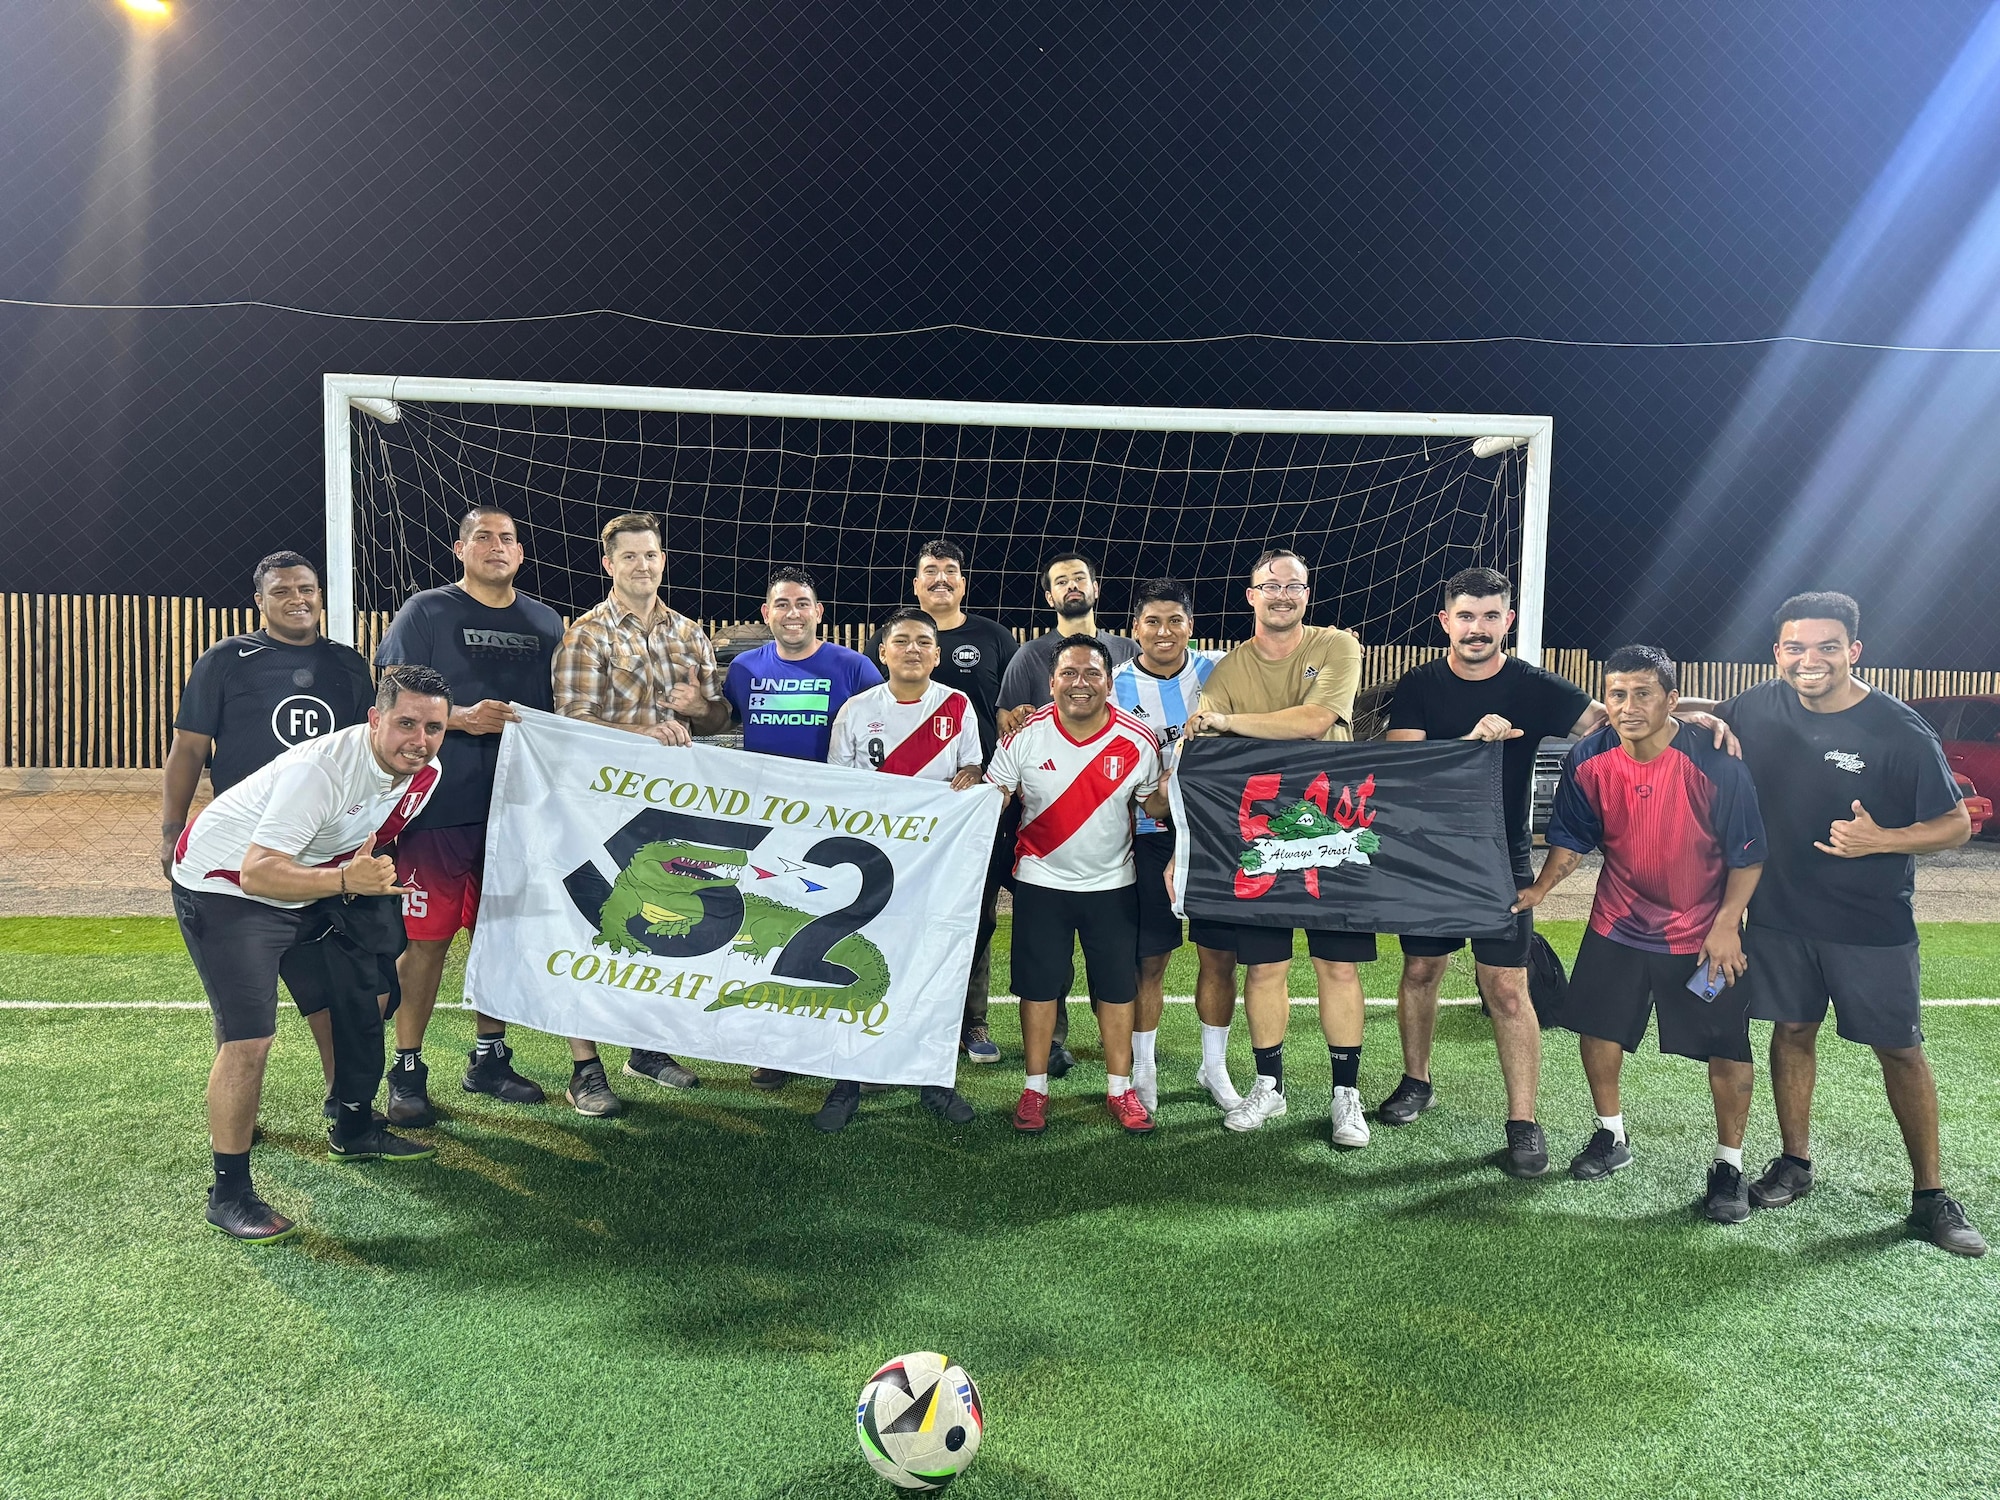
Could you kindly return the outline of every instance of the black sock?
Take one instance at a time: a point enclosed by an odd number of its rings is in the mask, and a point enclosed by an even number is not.
[[[1803,1169],[1810,1171],[1812,1166],[1812,1160],[1787,1153],[1782,1156],[1783,1161],[1790,1162]]]
[[[475,1041],[476,1058],[481,1061],[504,1055],[505,1049],[505,1032],[489,1035],[481,1034],[476,1036]]]
[[[601,1060],[594,1057],[589,1059],[573,1060],[573,1078],[580,1077],[586,1069]]]
[[[395,1053],[394,1068],[405,1071],[415,1071],[421,1064],[420,1047],[405,1048],[398,1046]]]
[[[1272,1078],[1279,1092],[1283,1092],[1283,1044],[1281,1042],[1269,1047],[1253,1047],[1256,1075]]]
[[[248,1150],[240,1153],[212,1152],[215,1177],[215,1198],[222,1199],[240,1196],[251,1189]]]
[[[1336,1047],[1329,1044],[1332,1072],[1333,1087],[1358,1088],[1358,1077],[1361,1049],[1359,1044],[1351,1048]]]
[[[1927,1198],[1943,1196],[1945,1190],[1938,1188],[1913,1190],[1913,1202],[1922,1200]]]

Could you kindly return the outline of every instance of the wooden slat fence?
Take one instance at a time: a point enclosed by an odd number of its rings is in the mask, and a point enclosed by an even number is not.
[[[157,769],[162,763],[183,685],[197,657],[216,641],[257,628],[254,608],[213,606],[199,598],[127,595],[58,595],[0,593],[0,742],[6,767]],[[2000,693],[2000,673],[1868,667],[1861,674],[1875,686],[1900,698]],[[1770,663],[1689,662],[1679,664],[1683,694],[1720,700],[1776,675]],[[1382,686],[1442,653],[1438,646],[1379,646],[1366,649],[1362,687]],[[1596,696],[1602,696],[1602,662],[1582,649],[1558,648],[1547,652],[1546,665]],[[370,657],[390,622],[386,612],[367,612],[357,621],[358,648]],[[856,649],[863,647],[872,626],[857,620],[828,623],[826,637]],[[757,622],[708,621],[704,626],[716,638],[761,635]],[[1204,648],[1234,643],[1202,640]]]

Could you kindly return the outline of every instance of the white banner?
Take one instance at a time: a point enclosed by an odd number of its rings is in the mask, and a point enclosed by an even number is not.
[[[492,800],[482,896],[465,989],[480,1011],[554,1034],[821,1076],[900,1084],[951,1084],[980,900],[1002,797],[992,786],[957,793],[940,783],[700,746],[676,747],[516,706],[523,721],[504,730]]]

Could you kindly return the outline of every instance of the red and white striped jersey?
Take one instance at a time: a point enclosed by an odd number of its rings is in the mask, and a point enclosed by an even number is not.
[[[1109,721],[1084,742],[1072,739],[1053,704],[1036,711],[1011,735],[1004,738],[987,771],[988,782],[1021,793],[1023,806],[1014,873],[1032,885],[1075,891],[1108,890],[1132,884],[1136,878],[1132,848],[1134,805],[1157,789],[1162,774],[1157,739],[1142,721],[1109,703]]]
[[[832,729],[827,763],[833,765],[948,782],[963,767],[979,767],[983,752],[977,718],[965,693],[933,681],[917,701],[900,703],[887,682],[855,694],[842,705]]]
[[[422,809],[437,786],[441,767],[435,758],[411,777],[396,778],[382,768],[370,748],[370,726],[363,723],[298,743],[205,806],[179,837],[171,874],[175,883],[192,890],[226,893],[275,907],[298,908],[311,903],[252,895],[240,889],[240,869],[252,843],[293,857],[299,864],[325,868],[346,862],[372,833],[379,855]]]

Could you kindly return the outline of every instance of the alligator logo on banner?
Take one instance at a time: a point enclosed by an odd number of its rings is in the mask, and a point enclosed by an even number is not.
[[[1224,922],[1429,936],[1489,935],[1507,926],[1515,889],[1505,835],[1498,748],[1473,742],[1296,742],[1205,736],[1183,741],[1178,766],[1169,782],[1177,834],[1175,896],[1183,915]]]
[[[943,783],[704,747],[663,747],[629,734],[525,709],[502,736],[489,825],[487,869],[466,984],[485,1013],[554,1033],[808,1074],[899,1084],[948,1083],[954,1075],[959,1022],[1001,798],[991,786],[955,792]]]

